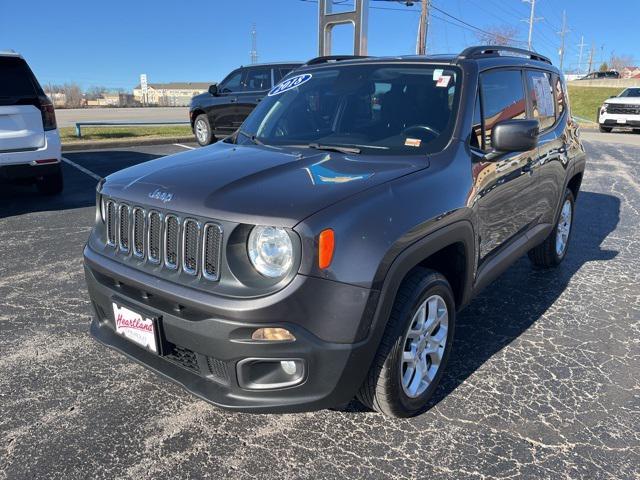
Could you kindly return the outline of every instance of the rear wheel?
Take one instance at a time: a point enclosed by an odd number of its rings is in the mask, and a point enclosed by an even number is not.
[[[612,131],[612,127],[608,127],[601,125],[599,125],[599,131],[603,133],[610,133]]]
[[[62,171],[60,164],[59,163],[56,171],[50,174],[39,177],[36,180],[36,186],[39,192],[46,195],[55,195],[61,193],[64,185]]]
[[[567,252],[572,230],[572,225],[574,214],[574,207],[575,203],[573,194],[571,190],[567,189],[564,196],[562,205],[556,225],[544,242],[528,252],[528,256],[534,265],[547,268],[559,265],[565,257]]]
[[[194,124],[194,132],[198,145],[205,146],[213,143],[214,139],[213,133],[210,124],[207,114],[201,114],[196,117]]]
[[[418,268],[404,281],[399,290],[378,351],[368,374],[357,395],[358,399],[368,407],[392,417],[411,417],[423,413],[440,380],[451,350],[455,323],[455,304],[451,287],[444,276],[433,270]]]

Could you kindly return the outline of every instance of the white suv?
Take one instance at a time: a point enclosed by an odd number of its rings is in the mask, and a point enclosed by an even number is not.
[[[598,118],[599,128],[601,132],[611,132],[612,128],[621,127],[633,128],[635,132],[640,132],[640,87],[627,88],[617,96],[607,99],[598,111]]]
[[[63,180],[61,168],[61,145],[53,105],[46,96],[34,75],[24,59],[15,52],[0,52],[0,180],[35,183],[39,191],[45,194],[57,194],[63,190]]]

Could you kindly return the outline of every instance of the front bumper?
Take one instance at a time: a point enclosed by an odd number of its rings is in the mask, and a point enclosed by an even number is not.
[[[601,113],[598,120],[600,125],[608,127],[633,128],[640,128],[640,115],[620,114]]]
[[[368,326],[371,320],[371,304],[378,300],[375,292],[327,280],[297,276],[278,303],[276,311],[262,299],[242,300],[226,307],[208,307],[201,302],[196,305],[185,295],[175,298],[176,289],[149,274],[143,285],[130,269],[85,247],[85,274],[94,312],[90,331],[96,339],[213,404],[228,409],[255,412],[286,412],[315,410],[344,404],[351,400],[364,378],[377,347],[369,335],[355,342],[345,343],[323,339],[314,332],[316,324],[338,316],[341,322],[349,323]],[[256,390],[241,387],[238,378],[239,363],[244,365],[247,359],[301,359],[305,364],[303,380],[295,386]],[[113,301],[159,319],[161,354],[151,353],[115,333],[112,305]],[[286,328],[296,336],[296,342],[271,343],[250,341],[251,331],[265,326]],[[299,311],[302,301],[308,314],[302,319],[279,316],[270,317],[269,312]],[[216,296],[208,294],[209,300],[215,302]],[[310,298],[306,291],[313,291]]]

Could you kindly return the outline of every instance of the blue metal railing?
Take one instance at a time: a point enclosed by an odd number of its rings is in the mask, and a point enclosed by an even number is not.
[[[168,121],[146,122],[121,122],[117,121],[113,122],[96,122],[93,121],[89,122],[75,122],[75,129],[77,138],[82,138],[82,132],[80,128],[90,126],[137,126],[160,125],[190,125],[190,121]]]

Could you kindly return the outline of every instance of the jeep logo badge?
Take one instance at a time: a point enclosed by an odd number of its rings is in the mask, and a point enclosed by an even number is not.
[[[152,192],[148,194],[149,198],[159,200],[163,202],[164,203],[170,202],[171,201],[173,197],[173,193],[163,191],[159,189],[157,189]]]

